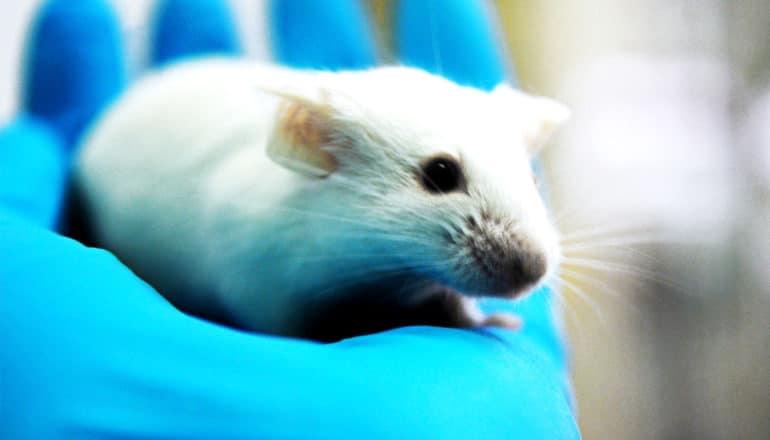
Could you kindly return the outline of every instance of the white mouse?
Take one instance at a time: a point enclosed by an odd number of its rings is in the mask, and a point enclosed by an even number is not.
[[[330,340],[404,324],[431,324],[458,327],[489,325],[516,327],[517,318],[507,315],[484,316],[474,302],[479,297],[517,298],[535,287],[557,266],[560,252],[557,235],[534,183],[529,161],[568,112],[564,106],[549,99],[530,96],[502,84],[491,92],[465,87],[416,69],[396,66],[337,73],[293,70],[241,60],[208,59],[185,62],[152,74],[137,83],[94,125],[82,144],[76,163],[76,188],[85,207],[96,243],[112,252],[180,309],[204,316],[217,316],[245,329],[282,335]]]

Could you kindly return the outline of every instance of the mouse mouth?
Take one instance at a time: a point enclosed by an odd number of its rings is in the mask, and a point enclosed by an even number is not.
[[[532,253],[513,253],[501,255],[497,254],[493,255],[489,253],[472,252],[474,266],[486,279],[484,292],[489,296],[515,298],[524,294],[540,283],[546,273],[546,260],[544,255]]]
[[[457,267],[455,272],[440,274],[430,274],[437,286],[441,286],[445,290],[455,292],[469,297],[484,298],[518,299],[525,296],[538,287],[545,278],[545,275],[532,278],[522,275],[521,271],[515,268],[508,270],[501,268],[490,267],[486,262],[473,259],[466,264]]]

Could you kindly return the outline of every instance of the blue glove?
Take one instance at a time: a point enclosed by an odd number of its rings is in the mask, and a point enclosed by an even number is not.
[[[124,77],[116,22],[104,2],[97,0],[52,0],[43,7],[30,41],[23,115],[0,133],[0,366],[0,439],[113,438],[388,438],[579,439],[571,404],[565,360],[550,308],[552,294],[547,288],[516,304],[491,302],[488,307],[511,309],[525,318],[525,329],[516,333],[500,329],[469,330],[411,327],[327,344],[250,334],[223,327],[181,313],[106,251],[88,248],[53,231],[61,205],[70,148],[88,122],[119,91]],[[375,59],[356,0],[275,2],[271,8],[274,37],[280,59],[291,64],[333,67],[363,67]],[[163,4],[175,14],[159,14],[155,45],[157,62],[208,50],[234,51],[232,27],[219,1],[182,1]],[[454,57],[474,58],[474,51],[453,52],[458,43],[439,39],[445,74],[485,86],[502,79],[501,69],[456,63]],[[492,45],[482,13],[469,1],[452,1],[449,8],[432,10],[437,27],[474,27],[487,53]],[[397,17],[413,17],[398,24],[397,39],[408,46],[416,45],[423,26],[417,10],[422,1],[403,2]],[[162,30],[201,26],[223,33],[194,46],[173,41],[186,33]],[[415,57],[408,62],[427,66],[434,58]],[[300,45],[310,41],[317,46],[306,52]],[[356,35],[355,41],[340,37]]]

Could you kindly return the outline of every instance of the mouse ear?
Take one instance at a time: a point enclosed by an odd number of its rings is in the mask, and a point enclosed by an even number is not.
[[[507,114],[518,120],[523,131],[528,153],[533,156],[539,152],[545,145],[557,128],[567,121],[570,116],[570,111],[567,106],[550,98],[533,96],[514,89],[505,84],[500,84],[491,92],[505,100],[504,106],[507,110]],[[513,109],[513,115],[511,115],[511,109]]]
[[[323,178],[335,171],[337,167],[337,161],[329,149],[342,138],[336,135],[335,123],[333,119],[333,109],[320,98],[317,102],[304,97],[275,92],[283,100],[279,105],[272,134],[267,144],[267,154],[273,161],[286,168],[310,177]]]

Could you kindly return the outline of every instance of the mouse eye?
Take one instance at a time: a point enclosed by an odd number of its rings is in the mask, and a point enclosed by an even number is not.
[[[444,157],[439,157],[428,160],[421,168],[421,182],[423,187],[430,192],[435,193],[444,193],[453,191],[459,189],[464,183],[464,178],[459,164],[455,159]]]

